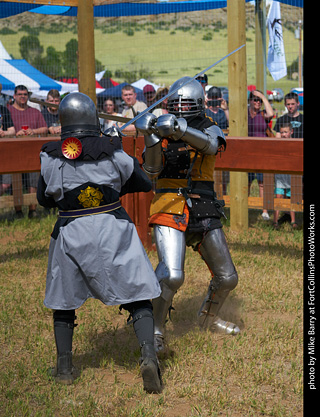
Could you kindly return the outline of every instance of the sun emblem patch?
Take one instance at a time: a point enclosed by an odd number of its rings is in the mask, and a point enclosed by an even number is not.
[[[63,142],[61,147],[62,153],[67,159],[75,159],[79,157],[82,151],[82,145],[80,140],[74,137],[70,137],[66,139]]]
[[[93,188],[95,187],[88,186],[85,190],[81,190],[80,194],[78,197],[78,199],[81,205],[85,208],[94,207],[98,207],[100,204],[103,198],[103,194],[100,192],[98,188]]]

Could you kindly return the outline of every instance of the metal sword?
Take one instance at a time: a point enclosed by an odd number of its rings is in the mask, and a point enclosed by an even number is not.
[[[208,67],[195,75],[188,80],[184,83],[175,89],[171,91],[165,96],[161,98],[156,102],[151,105],[147,108],[139,113],[133,118],[128,121],[121,127],[118,129],[121,131],[123,130],[131,124],[133,123],[156,106],[172,95],[177,91],[189,83],[193,80],[202,75],[209,70],[227,58],[241,49],[246,45],[244,44],[243,44],[217,61],[213,64]]]
[[[111,115],[101,112],[98,113],[98,116],[101,118],[118,122],[125,124],[122,127],[118,128],[121,132],[123,130],[159,104],[172,95],[181,88],[183,87],[193,80],[202,75],[209,70],[227,58],[241,49],[245,46],[245,43],[217,61],[213,64],[208,67],[195,75],[178,87],[170,92],[165,96],[161,98],[157,101],[144,110],[137,114],[134,118],[130,119],[123,117],[119,116]],[[59,105],[36,99],[31,97],[28,101],[48,107],[58,108]]]
[[[102,112],[98,112],[99,119],[100,118],[101,118],[118,122],[122,123],[126,123],[128,120],[128,118],[123,117],[114,115],[110,115],[106,113]],[[29,100],[30,101],[37,104],[48,107],[56,108],[60,108],[58,104],[51,103],[34,98],[30,97]]]

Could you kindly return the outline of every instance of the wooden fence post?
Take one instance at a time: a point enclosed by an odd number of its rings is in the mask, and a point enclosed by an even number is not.
[[[229,104],[229,136],[247,136],[248,132],[247,99],[247,87],[246,52],[246,48],[243,48],[228,58],[228,78],[230,103]],[[239,172],[230,172],[230,228],[236,230],[248,230],[248,177],[247,173]],[[231,51],[246,43],[246,29],[245,0],[227,0],[227,7],[228,35],[228,50]]]
[[[301,211],[302,200],[303,194],[303,177],[300,175],[291,175],[291,210],[294,211]]]
[[[263,176],[263,209],[270,210],[274,210],[274,174],[270,173],[264,173]]]
[[[13,197],[14,207],[21,206],[23,205],[23,189],[22,178],[22,174],[16,173],[11,174],[12,180],[12,191]]]
[[[95,68],[94,30],[93,1],[91,0],[78,0],[78,10],[77,14],[78,24],[78,49],[79,57],[78,55],[79,65],[79,91],[87,95],[96,103],[96,91]]]

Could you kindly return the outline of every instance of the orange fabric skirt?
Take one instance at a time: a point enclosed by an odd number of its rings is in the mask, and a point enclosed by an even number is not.
[[[183,231],[185,231],[188,225],[189,219],[189,211],[186,203],[183,211],[183,215],[172,214],[162,213],[157,213],[152,215],[149,220],[149,226],[153,226],[155,224],[171,227],[178,230]]]

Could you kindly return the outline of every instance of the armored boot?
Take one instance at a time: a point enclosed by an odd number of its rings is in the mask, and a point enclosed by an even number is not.
[[[224,291],[218,290],[214,279],[211,279],[207,294],[202,304],[198,313],[199,323],[202,327],[206,327],[212,324],[212,326],[215,332],[225,334],[236,335],[240,332],[240,328],[234,323],[222,320],[218,315],[218,313],[229,293],[229,291]],[[210,322],[209,318],[213,318]]]
[[[152,309],[150,308],[139,308],[132,314],[134,330],[141,348],[140,367],[143,380],[144,390],[149,393],[160,393],[162,390],[162,382],[160,369],[154,346],[153,339],[154,325]]]
[[[72,362],[72,347],[73,331],[75,326],[74,322],[76,317],[75,316],[75,310],[66,311],[60,310],[56,310],[53,315],[54,319],[54,332],[57,351],[57,358],[56,367],[52,369],[51,374],[55,379],[56,382],[66,385],[71,385],[74,381],[74,368]]]
[[[57,362],[56,366],[52,371],[52,375],[55,379],[55,381],[61,384],[68,385],[69,385],[73,384],[74,380],[73,372],[72,357],[72,352],[68,351],[70,352],[65,352],[57,355]]]
[[[140,368],[143,380],[144,390],[149,393],[160,393],[162,390],[162,381],[161,374],[158,361],[155,350],[154,345],[146,342],[141,347]]]
[[[221,333],[233,335],[238,335],[236,334],[240,333],[240,328],[235,324],[231,322],[225,321],[220,318],[217,316],[216,316],[213,322],[214,329],[217,333]]]

